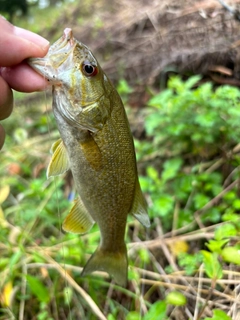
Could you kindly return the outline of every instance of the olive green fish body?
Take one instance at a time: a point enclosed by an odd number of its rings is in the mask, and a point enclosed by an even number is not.
[[[96,221],[99,226],[101,235],[101,241],[99,246],[88,262],[83,271],[83,275],[96,270],[102,270],[108,272],[120,285],[125,285],[127,278],[127,252],[124,237],[128,213],[132,214],[144,225],[148,227],[150,223],[147,215],[146,204],[141,192],[138,179],[133,141],[126,114],[121,100],[117,92],[102,70],[97,61],[88,48],[73,38],[71,30],[66,29],[62,38],[52,45],[47,56],[42,59],[31,59],[30,64],[40,73],[47,77],[53,86],[53,110],[61,137],[52,147],[53,156],[48,169],[48,176],[58,175],[70,169],[72,173],[79,196],[63,224],[63,229],[70,232],[79,233],[86,233]]]

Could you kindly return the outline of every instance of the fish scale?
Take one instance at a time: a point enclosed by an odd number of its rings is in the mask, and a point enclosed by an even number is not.
[[[47,55],[43,58],[31,58],[28,62],[36,71],[48,79],[53,88],[53,111],[61,137],[52,147],[52,157],[47,172],[47,177],[59,175],[71,169],[77,191],[79,195],[63,223],[63,229],[68,232],[83,233],[89,231],[95,222],[99,225],[101,237],[100,244],[88,261],[82,272],[83,276],[96,270],[107,271],[119,285],[126,286],[128,262],[126,245],[124,239],[127,218],[129,214],[135,216],[145,227],[149,227],[150,223],[147,213],[147,206],[139,185],[133,140],[125,110],[120,97],[95,58],[89,48],[74,38],[71,29],[66,28],[62,37],[51,46]]]

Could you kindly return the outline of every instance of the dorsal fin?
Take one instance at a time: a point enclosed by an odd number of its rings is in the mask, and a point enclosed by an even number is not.
[[[134,199],[133,204],[131,210],[129,214],[132,214],[142,225],[146,227],[150,227],[150,222],[149,217],[147,211],[147,204],[145,199],[142,193],[138,179],[137,177],[136,181]]]

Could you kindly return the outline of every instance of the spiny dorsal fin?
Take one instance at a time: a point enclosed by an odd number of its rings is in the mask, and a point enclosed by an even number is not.
[[[146,227],[150,227],[150,221],[147,212],[147,204],[142,193],[138,179],[137,179],[135,188],[135,192],[133,204],[130,212],[142,225]]]
[[[70,212],[65,219],[62,226],[63,230],[67,232],[76,233],[85,233],[89,231],[93,225],[94,221],[79,197],[75,202]]]
[[[54,176],[56,176],[65,173],[68,169],[69,171],[69,165],[66,148],[65,147],[62,140],[60,139],[53,143],[53,144],[51,148],[52,157],[48,166],[47,173],[47,178]]]

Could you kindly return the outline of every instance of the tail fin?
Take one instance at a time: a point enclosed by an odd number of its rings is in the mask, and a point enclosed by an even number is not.
[[[127,283],[127,274],[128,268],[127,251],[125,243],[124,247],[120,250],[113,252],[104,250],[99,246],[88,261],[86,265],[83,270],[81,275],[84,276],[94,271],[104,271],[108,273],[120,286],[126,287]]]

